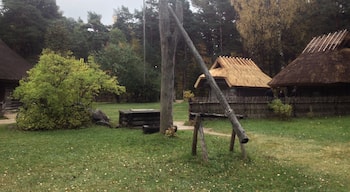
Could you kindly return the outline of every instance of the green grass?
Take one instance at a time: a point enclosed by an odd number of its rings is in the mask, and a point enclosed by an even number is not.
[[[230,138],[205,135],[209,156],[209,163],[204,163],[201,158],[201,151],[198,147],[198,156],[191,156],[192,131],[179,131],[176,138],[168,138],[159,134],[143,135],[141,130],[125,129],[112,129],[96,126],[78,130],[67,130],[36,132],[28,132],[18,131],[7,125],[0,125],[0,191],[134,191],[350,191],[349,176],[350,155],[349,137],[350,117],[335,117],[337,118],[303,119],[296,119],[286,122],[274,120],[243,120],[242,123],[251,140],[246,146],[249,158],[243,161],[237,145],[234,154],[228,151]],[[98,104],[97,106],[109,115],[113,121],[117,121],[119,109],[138,108],[159,108],[158,102],[153,104]],[[204,125],[210,127],[219,132],[230,133],[231,128],[227,121],[204,121]],[[174,106],[174,120],[187,120],[187,106],[185,102]]]
[[[251,132],[261,134],[267,134],[275,136],[287,137],[291,137],[295,139],[302,140],[310,139],[330,144],[334,142],[340,142],[342,143],[350,141],[350,116],[346,116],[344,117],[334,117],[312,118],[304,118],[292,119],[288,121],[283,121],[275,119],[245,119],[240,121],[240,122],[247,132]],[[220,120],[205,120],[203,124],[204,126],[214,128],[215,131],[225,133],[231,133],[232,128],[230,122],[226,119],[222,119]]]

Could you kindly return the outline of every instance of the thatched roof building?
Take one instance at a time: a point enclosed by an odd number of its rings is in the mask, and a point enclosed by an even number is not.
[[[328,86],[338,84],[346,84],[350,83],[350,34],[348,30],[344,30],[332,33],[318,37],[314,37],[299,56],[279,73],[275,76],[269,84],[271,87],[306,86]]]
[[[32,67],[29,63],[16,53],[12,50],[0,39],[0,102],[4,101],[6,98],[18,84],[19,80],[23,78],[26,74],[27,71]]]
[[[32,67],[28,62],[12,50],[1,40],[0,41],[0,81],[17,81],[21,79],[25,76],[27,71]]]
[[[210,67],[209,71],[221,89],[225,92],[225,90],[230,90],[225,94],[228,96],[248,96],[263,95],[266,90],[270,88],[267,82],[271,81],[271,78],[260,70],[260,69],[251,59],[247,59],[235,57],[224,57],[222,56],[217,58],[213,65]],[[204,74],[201,74],[198,78],[194,86],[196,88],[204,88],[208,87]],[[246,88],[243,91],[242,88]],[[259,90],[258,92],[255,90]]]
[[[226,82],[228,87],[234,87],[232,86],[241,87],[256,87],[269,88],[268,82],[272,79],[260,70],[258,66],[250,59],[246,59],[234,57],[218,57],[214,64],[211,67],[209,71],[211,75],[212,75],[214,79],[222,79]],[[201,83],[205,83],[205,78],[204,74],[200,75],[195,84],[195,88],[199,87]]]

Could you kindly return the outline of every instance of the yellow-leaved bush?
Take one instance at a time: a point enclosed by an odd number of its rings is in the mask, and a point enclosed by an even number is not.
[[[110,92],[118,95],[125,92],[125,87],[120,86],[116,78],[110,76],[100,69],[98,65],[94,62],[93,58],[89,58],[88,64],[81,60],[77,60],[70,56],[62,56],[46,49],[41,56],[39,62],[28,72],[28,76],[20,81],[20,86],[15,89],[14,97],[20,100],[23,104],[19,111],[16,121],[19,128],[25,130],[40,130],[63,129],[73,129],[78,128],[90,123],[91,119],[89,114],[91,105],[95,96],[99,94],[101,90]]]

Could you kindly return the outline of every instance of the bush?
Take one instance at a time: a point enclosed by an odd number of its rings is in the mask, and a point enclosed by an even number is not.
[[[183,97],[185,101],[189,101],[190,100],[194,97],[194,94],[191,90],[187,90],[183,92]]]
[[[165,136],[170,137],[176,137],[177,135],[176,136],[177,128],[176,126],[171,126],[173,127],[168,128],[165,133]]]
[[[41,57],[38,64],[28,72],[28,77],[20,81],[20,86],[15,89],[14,97],[20,100],[23,104],[19,111],[17,118],[17,125],[20,129],[27,130],[58,129],[74,129],[85,125],[91,121],[89,109],[94,98],[101,90],[118,94],[125,92],[125,88],[119,85],[115,77],[111,77],[97,67],[99,66],[94,63],[93,59],[89,57],[89,63],[85,63],[70,57],[65,57],[45,50]]]
[[[270,103],[268,104],[270,109],[272,109],[275,114],[280,118],[285,120],[290,118],[292,114],[292,106],[288,104],[283,104],[281,100],[279,99],[275,99]]]

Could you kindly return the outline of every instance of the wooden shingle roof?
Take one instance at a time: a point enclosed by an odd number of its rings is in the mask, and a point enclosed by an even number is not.
[[[21,79],[25,76],[27,71],[31,69],[32,66],[23,58],[16,53],[11,49],[0,39],[0,80],[5,81],[17,81]]]
[[[276,75],[268,84],[272,87],[295,86],[304,86],[321,85],[341,83],[350,83],[350,33],[346,30],[336,32],[325,35],[314,37],[299,56]]]
[[[252,87],[269,88],[268,82],[272,79],[260,70],[260,69],[251,59],[247,59],[235,57],[218,57],[214,64],[213,64],[209,70],[210,74],[212,75],[214,79],[224,79],[229,87],[235,87],[233,86],[244,87]],[[198,78],[194,86],[195,88],[199,87],[202,82],[205,81],[205,77],[203,73]]]

